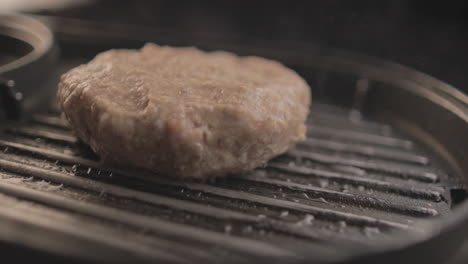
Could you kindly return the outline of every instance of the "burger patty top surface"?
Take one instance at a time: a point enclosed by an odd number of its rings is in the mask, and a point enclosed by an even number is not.
[[[57,94],[59,104],[65,116],[76,135],[87,144],[107,162],[144,168],[170,176],[203,178],[243,172],[265,164],[269,159],[282,153],[305,138],[306,128],[304,123],[309,111],[310,89],[304,80],[296,73],[277,62],[257,57],[240,57],[228,52],[204,52],[194,48],[174,48],[148,44],[139,50],[110,50],[97,55],[91,62],[74,68],[61,77]]]

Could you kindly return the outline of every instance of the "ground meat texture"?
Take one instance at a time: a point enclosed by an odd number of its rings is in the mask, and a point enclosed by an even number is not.
[[[286,151],[296,143],[304,139],[306,130],[304,123],[309,110],[310,98],[310,88],[299,75],[277,62],[257,57],[240,57],[228,52],[204,52],[194,48],[175,48],[148,44],[139,50],[110,50],[99,54],[90,62],[72,69],[61,77],[57,93],[59,105],[75,134],[101,157],[103,161],[148,169],[170,177],[190,177],[203,178],[244,172],[265,164],[269,159]]]

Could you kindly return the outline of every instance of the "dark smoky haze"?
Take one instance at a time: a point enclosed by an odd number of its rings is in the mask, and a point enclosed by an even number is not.
[[[43,13],[64,15],[71,17],[146,26],[180,35],[204,38],[223,39],[239,43],[261,40],[266,42],[269,48],[285,48],[299,46],[306,52],[309,42],[327,46],[347,49],[401,63],[427,73],[447,82],[468,93],[468,80],[466,72],[468,71],[468,5],[466,1],[406,1],[402,0],[386,1],[160,1],[107,1],[95,2],[81,7]],[[283,43],[295,44],[289,46]]]

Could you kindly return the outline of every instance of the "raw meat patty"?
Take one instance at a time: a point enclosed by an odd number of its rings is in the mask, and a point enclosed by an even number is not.
[[[97,55],[91,62],[73,69],[62,76],[58,90],[59,105],[77,136],[91,147],[105,161],[144,168],[170,176],[203,178],[247,171],[264,164],[273,157],[282,153],[299,141],[304,140],[306,129],[304,123],[309,110],[310,88],[299,75],[277,62],[257,57],[240,57],[227,52],[203,52],[194,48],[174,48],[147,44],[140,50],[110,50]]]

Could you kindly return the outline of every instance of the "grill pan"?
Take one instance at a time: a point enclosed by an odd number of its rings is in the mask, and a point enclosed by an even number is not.
[[[53,262],[157,262],[240,262],[375,263],[403,263],[416,260],[426,263],[444,263],[454,254],[468,236],[468,204],[464,202],[468,168],[468,98],[454,88],[429,76],[397,64],[339,50],[311,47],[304,51],[269,50],[218,42],[208,42],[195,39],[189,43],[205,49],[226,49],[241,54],[253,54],[280,60],[303,75],[313,88],[314,100],[308,123],[308,139],[292,150],[247,175],[237,175],[208,182],[178,182],[147,172],[104,166],[93,152],[74,137],[54,104],[48,101],[19,121],[3,122],[0,138],[0,246],[7,255],[24,260],[32,257]],[[147,40],[161,44],[182,45],[188,40],[158,32],[66,19],[46,18],[55,30],[64,52],[57,66],[49,68],[52,79],[69,68],[88,61],[90,55],[111,47],[137,47]]]

